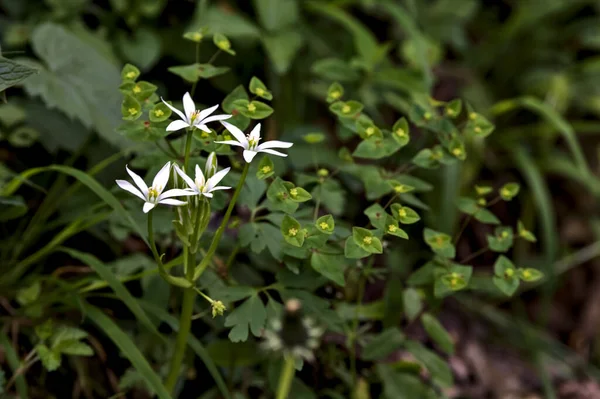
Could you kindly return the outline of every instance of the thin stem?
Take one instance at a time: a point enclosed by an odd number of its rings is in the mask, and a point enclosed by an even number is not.
[[[199,62],[199,57],[200,43],[198,42],[196,43],[195,52],[195,63],[198,64]],[[195,80],[197,81],[194,81],[191,91],[191,95],[193,98],[197,85],[197,83],[199,79]]]
[[[462,225],[454,240],[454,244],[456,244],[460,238],[464,231],[468,225],[472,218],[472,215],[468,215],[464,220]]]
[[[187,135],[185,147],[184,164],[184,169],[186,173],[189,173],[188,166],[191,149],[192,140],[193,136],[193,128],[192,128],[188,130]]]
[[[489,246],[487,246],[480,249],[467,257],[460,262],[462,264],[464,264],[474,259],[489,250]]]
[[[383,208],[384,210],[388,208],[396,198],[397,196],[397,194],[394,194],[386,204]]]
[[[165,137],[165,141],[170,150],[175,158],[178,159],[180,155],[171,142],[166,138]]]
[[[194,282],[201,275],[209,264],[218,246],[221,237],[225,230],[238,197],[244,185],[245,180],[247,176],[250,164],[247,162],[244,168],[242,174],[232,198],[227,209],[221,224],[217,230],[214,236],[210,246],[206,254],[200,264],[196,267],[196,271],[193,278]]]
[[[217,56],[221,53],[221,49],[220,49],[216,51],[213,55],[208,61],[207,64],[211,64],[212,62],[216,60]]]
[[[295,372],[295,362],[293,356],[289,355],[284,357],[284,366],[281,372],[279,382],[277,394],[276,399],[287,399],[291,386]]]
[[[351,355],[350,360],[351,364],[351,368],[352,384],[353,388],[356,387],[357,380],[356,359],[356,343],[357,333],[359,322],[359,310],[363,300],[364,293],[366,282],[361,273],[359,284],[359,288],[354,315],[352,323],[352,330],[350,334],[349,347]]]
[[[193,286],[188,288],[184,289],[179,326],[174,353],[170,363],[169,373],[165,381],[165,387],[167,391],[172,392],[176,383],[184,357],[187,345],[187,341],[191,328],[191,324],[196,293]],[[195,262],[193,256],[185,246],[184,253],[185,256],[184,267],[186,271],[186,277],[188,281],[192,281],[194,271],[193,267]]]

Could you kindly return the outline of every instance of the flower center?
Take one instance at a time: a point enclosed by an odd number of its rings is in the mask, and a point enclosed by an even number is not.
[[[201,112],[197,110],[191,113],[190,120],[191,124],[195,124],[194,123],[198,118],[200,113]]]
[[[321,222],[320,225],[321,229],[325,230],[330,228],[329,227],[328,223],[324,222]]]
[[[398,228],[397,226],[390,224],[388,227],[388,231],[393,232],[391,233],[395,232]]]
[[[156,202],[161,191],[161,187],[150,187],[148,191],[148,198],[149,202]]]
[[[197,178],[195,181],[197,187],[200,192],[206,192],[206,185],[204,180]]]
[[[250,135],[247,135],[248,142],[249,146],[248,150],[254,150],[258,144],[259,140],[260,142],[260,137],[254,137]]]
[[[372,242],[372,237],[368,236],[363,238],[363,242],[368,245],[370,245]]]
[[[298,231],[296,228],[290,228],[288,231],[288,235],[293,237],[297,235]]]

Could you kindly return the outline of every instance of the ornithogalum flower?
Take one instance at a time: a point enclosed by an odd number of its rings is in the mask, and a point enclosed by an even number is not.
[[[125,180],[116,180],[116,183],[123,189],[131,193],[145,201],[142,212],[147,213],[158,204],[173,205],[177,206],[186,204],[186,202],[171,198],[173,197],[196,195],[198,194],[189,190],[179,189],[173,189],[163,192],[168,182],[169,178],[171,164],[168,161],[157,174],[154,179],[151,187],[148,187],[141,177],[130,170],[126,165],[126,170],[133,180],[137,187]]]
[[[175,164],[175,170],[187,184],[189,186],[189,190],[195,194],[203,195],[209,198],[213,198],[213,191],[230,189],[232,187],[222,186],[216,186],[223,179],[230,169],[229,167],[216,173],[210,178],[206,179],[200,167],[196,164],[195,171],[195,180],[193,180]]]
[[[261,124],[257,124],[247,137],[238,127],[226,122],[221,122],[230,133],[235,137],[237,141],[232,140],[222,141],[216,141],[216,143],[238,146],[243,148],[243,156],[246,162],[250,163],[256,155],[257,153],[261,152],[283,157],[288,155],[274,150],[272,148],[289,148],[294,144],[292,143],[275,140],[265,142],[259,145]]]
[[[218,104],[204,110],[196,110],[196,106],[189,93],[186,92],[183,98],[184,113],[180,111],[166,102],[161,98],[162,101],[175,113],[180,116],[181,120],[175,120],[168,125],[166,129],[168,131],[175,131],[186,128],[198,128],[210,134],[210,130],[205,124],[209,122],[229,119],[232,115],[225,114],[209,116],[218,108]]]

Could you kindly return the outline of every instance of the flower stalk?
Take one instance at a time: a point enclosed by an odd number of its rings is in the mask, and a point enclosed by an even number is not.
[[[284,366],[280,375],[278,389],[276,399],[284,399],[288,398],[289,393],[295,372],[295,361],[293,355],[288,355],[284,357]]]

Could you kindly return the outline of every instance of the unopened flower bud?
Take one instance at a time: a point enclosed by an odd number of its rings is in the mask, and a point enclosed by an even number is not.
[[[205,169],[205,178],[208,179],[213,176],[216,172],[217,171],[218,161],[215,152],[211,152],[208,157],[206,162]]]
[[[220,301],[215,301],[211,303],[212,310],[212,314],[213,318],[217,316],[218,315],[223,315],[223,314],[226,309],[225,305]]]

